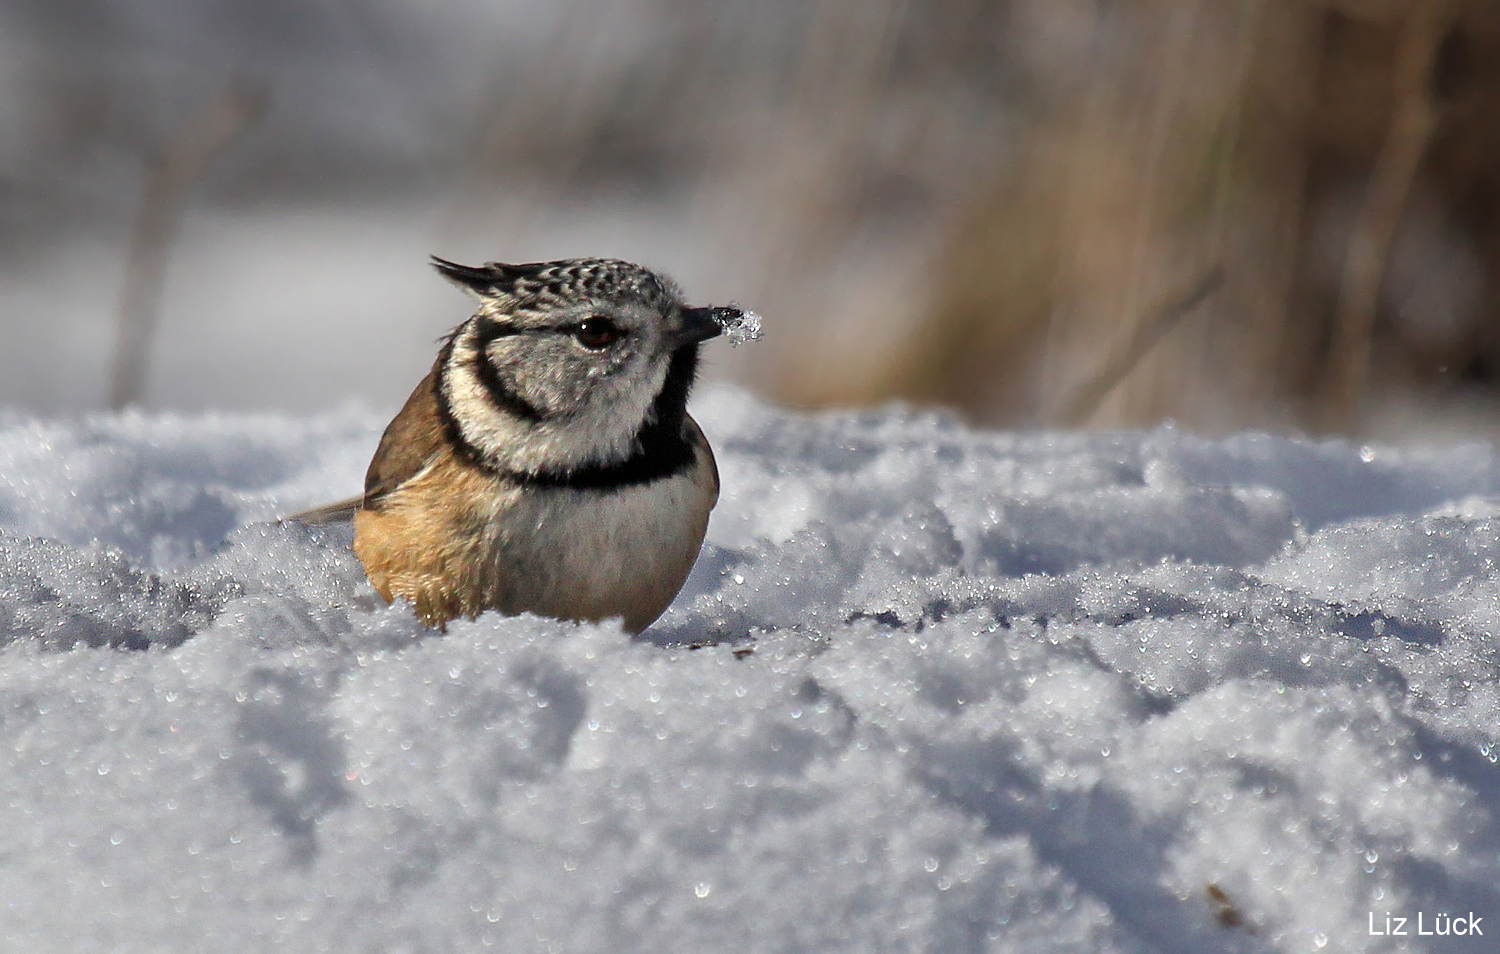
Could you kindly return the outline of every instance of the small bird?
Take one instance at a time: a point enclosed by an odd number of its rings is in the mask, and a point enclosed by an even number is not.
[[[745,313],[734,307],[687,307],[673,282],[641,266],[607,258],[469,267],[434,257],[433,267],[480,302],[476,313],[447,336],[432,368],[387,428],[369,466],[363,495],[289,517],[305,524],[353,518],[355,550],[373,587],[387,600],[408,599],[423,622],[434,627],[490,609],[576,620],[623,618],[626,629],[637,634],[661,615],[680,589],[699,552],[720,485],[713,452],[685,405],[698,368],[700,345]]]

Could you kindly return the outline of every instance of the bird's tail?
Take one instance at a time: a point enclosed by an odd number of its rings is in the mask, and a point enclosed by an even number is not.
[[[280,518],[279,522],[295,522],[308,525],[340,522],[352,519],[354,513],[360,509],[365,495],[359,495],[341,501],[309,509]]]

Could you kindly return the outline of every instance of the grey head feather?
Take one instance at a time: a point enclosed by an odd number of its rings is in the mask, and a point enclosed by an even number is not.
[[[445,347],[436,384],[440,408],[456,441],[489,467],[515,474],[572,472],[581,467],[618,463],[643,450],[649,427],[660,418],[680,443],[682,410],[697,364],[696,344],[720,332],[707,309],[686,309],[673,282],[642,266],[614,259],[575,259],[515,265],[495,262],[473,267],[434,258],[437,271],[480,299],[478,312],[458,328]]]

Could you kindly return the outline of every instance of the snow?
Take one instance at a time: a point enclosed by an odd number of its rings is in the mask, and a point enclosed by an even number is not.
[[[760,340],[763,336],[761,316],[756,313],[741,306],[737,303],[732,302],[729,306],[714,309],[714,318],[720,322],[731,345],[736,347],[747,342]]]
[[[7,949],[146,951],[992,951],[1029,952],[1492,951],[1500,928],[1500,671],[1497,667],[1500,460],[1488,446],[1362,447],[1249,434],[1214,441],[1166,428],[1143,434],[975,433],[942,416],[894,411],[800,417],[729,389],[707,389],[694,411],[717,449],[725,489],[702,558],[676,606],[638,641],[613,626],[488,616],[433,634],[373,595],[348,549],[348,529],[277,525],[274,517],[354,490],[384,420],[353,408],[318,416],[133,414],[47,420],[0,414],[0,712],[8,745],[0,765],[0,933]],[[1418,914],[1428,929],[1474,915],[1485,937],[1417,936]]]

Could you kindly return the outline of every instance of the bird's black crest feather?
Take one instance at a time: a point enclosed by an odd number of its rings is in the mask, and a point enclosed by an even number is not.
[[[446,260],[436,256],[431,256],[431,263],[438,272],[453,282],[478,291],[489,289],[500,283],[501,277],[498,273],[487,267],[478,267],[468,266]]]

